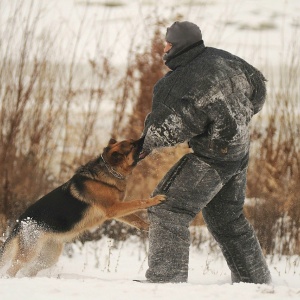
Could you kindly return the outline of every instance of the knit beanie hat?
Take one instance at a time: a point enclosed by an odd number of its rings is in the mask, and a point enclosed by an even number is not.
[[[166,41],[172,44],[172,47],[170,51],[164,55],[163,59],[167,61],[175,56],[180,52],[180,53],[187,48],[198,42],[202,41],[202,34],[200,28],[195,24],[187,21],[179,22],[177,21],[167,28]]]

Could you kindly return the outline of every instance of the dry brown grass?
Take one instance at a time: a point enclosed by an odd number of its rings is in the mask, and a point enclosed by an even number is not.
[[[145,45],[144,51],[129,58],[125,78],[121,82],[122,93],[123,97],[116,100],[114,132],[115,136],[120,139],[128,137],[138,139],[142,133],[146,116],[151,110],[152,102],[152,92],[154,84],[168,71],[162,60],[164,41],[164,33],[161,31],[166,27],[164,21],[157,21],[154,26],[150,45]],[[188,151],[183,145],[176,148],[164,149],[150,156],[139,164],[135,170],[133,175],[134,179],[129,183],[128,194],[130,198],[141,197],[146,198],[151,194],[155,187],[162,177],[167,171],[182,155]],[[123,113],[125,107],[132,106],[132,111],[128,117]]]
[[[286,57],[278,71],[280,78],[279,85],[273,86],[268,95],[269,109],[255,124],[253,132],[253,144],[248,179],[248,197],[257,199],[256,204],[247,208],[248,214],[257,232],[263,248],[267,253],[300,254],[300,168],[300,140],[299,136],[300,126],[300,109],[299,91],[300,61],[298,52],[299,44],[292,44]]]
[[[85,69],[85,73],[80,77],[82,67],[76,59],[78,43],[69,49],[71,57],[71,62],[68,66],[54,62],[57,54],[55,47],[61,42],[59,33],[53,30],[36,38],[42,11],[34,13],[32,7],[27,10],[20,1],[11,11],[11,15],[0,34],[0,145],[0,200],[1,230],[3,231],[7,224],[13,223],[16,218],[26,207],[55,186],[63,182],[85,158],[87,153],[99,153],[99,142],[93,133],[95,125],[99,115],[99,107],[103,94],[103,87],[109,75],[109,67],[105,58],[90,60]],[[73,108],[83,99],[85,105],[84,118],[78,125],[78,116]],[[80,36],[83,23],[78,31],[76,36]]]

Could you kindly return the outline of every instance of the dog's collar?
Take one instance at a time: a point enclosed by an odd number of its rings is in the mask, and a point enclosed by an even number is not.
[[[114,169],[107,163],[102,154],[101,153],[101,157],[103,161],[105,166],[110,173],[115,177],[119,179],[124,180],[125,178],[125,176],[121,174]]]

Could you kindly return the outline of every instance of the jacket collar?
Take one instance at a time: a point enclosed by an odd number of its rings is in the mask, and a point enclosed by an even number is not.
[[[187,64],[203,52],[204,52],[206,48],[202,40],[181,51],[174,56],[170,58],[165,61],[165,65],[171,69],[172,70],[174,70],[179,67],[184,66]]]

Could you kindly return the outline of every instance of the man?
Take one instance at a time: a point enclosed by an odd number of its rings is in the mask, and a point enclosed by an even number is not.
[[[176,22],[167,29],[164,59],[166,64],[171,70],[154,86],[152,111],[147,117],[145,122],[143,151],[139,158],[144,158],[155,148],[170,146],[187,141],[194,152],[182,157],[171,169],[155,189],[154,194],[166,194],[167,200],[163,203],[149,209],[150,230],[149,235],[149,268],[146,273],[146,277],[149,282],[186,282],[188,278],[189,247],[190,243],[189,224],[201,210],[209,230],[220,246],[231,271],[233,282],[270,283],[271,277],[254,230],[243,214],[250,140],[249,125],[252,116],[261,110],[264,103],[266,94],[265,79],[260,72],[243,60],[225,51],[205,46],[198,26],[189,22]]]

